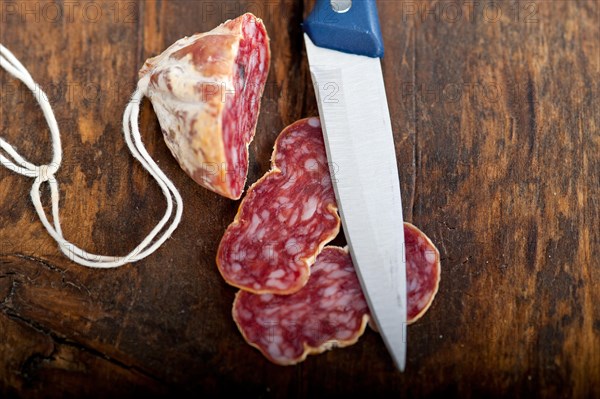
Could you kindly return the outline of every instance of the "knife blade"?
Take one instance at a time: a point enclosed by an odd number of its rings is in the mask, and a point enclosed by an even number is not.
[[[402,207],[396,155],[380,59],[384,55],[375,0],[318,0],[314,10],[303,24],[306,49],[318,104],[331,174],[345,235],[354,264],[373,317],[397,368],[403,372],[406,362],[406,319],[407,315],[406,274]]]

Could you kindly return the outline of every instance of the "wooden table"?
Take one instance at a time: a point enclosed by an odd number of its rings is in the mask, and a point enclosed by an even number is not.
[[[245,344],[229,314],[235,290],[223,282],[213,261],[220,238],[239,205],[193,184],[169,154],[149,102],[143,103],[140,125],[149,151],[182,192],[185,205],[182,225],[156,254],[138,263],[107,271],[83,268],[63,257],[38,220],[28,195],[32,180],[0,169],[0,397],[93,397],[106,395],[235,392],[254,397],[323,395],[357,393],[411,397],[457,396],[462,397],[599,397],[600,393],[600,119],[599,109],[600,35],[599,3],[592,1],[413,1],[382,0],[378,2],[386,49],[383,67],[393,122],[406,218],[424,230],[441,250],[443,272],[439,293],[427,315],[410,328],[407,372],[396,372],[378,334],[368,330],[356,345],[311,357],[298,366],[280,367],[268,363],[258,351]],[[62,132],[65,160],[58,174],[65,236],[89,251],[125,255],[154,225],[165,209],[159,188],[127,152],[121,132],[121,116],[143,61],[183,36],[210,29],[249,10],[263,18],[270,34],[273,61],[251,156],[250,183],[267,171],[273,143],[282,128],[300,118],[317,114],[300,25],[315,1],[58,1],[2,1],[0,41],[15,53],[49,95]],[[41,113],[25,88],[3,71],[1,75],[1,135],[37,164],[50,161],[50,137]]]

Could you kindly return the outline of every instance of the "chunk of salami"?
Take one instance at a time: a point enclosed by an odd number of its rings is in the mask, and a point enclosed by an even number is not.
[[[298,121],[284,129],[276,141],[272,161],[272,169],[253,185],[240,205],[237,215],[224,234],[217,253],[217,265],[223,277],[229,284],[254,293],[291,294],[301,289],[308,280],[311,266],[325,244],[339,233],[340,223],[329,172],[320,123],[316,117]]]
[[[368,320],[368,309],[365,301],[349,255],[346,250],[336,247],[325,247],[312,267],[309,283],[297,293],[290,295],[275,295],[269,294],[255,295],[245,291],[238,292],[235,299],[232,312],[236,324],[247,342],[258,349],[271,361],[280,365],[291,365],[302,361],[310,354],[317,354],[332,348],[353,345],[363,333]]]
[[[163,132],[166,144],[184,171],[199,184],[229,198],[238,199],[242,194],[248,172],[248,146],[254,135],[260,107],[260,101],[268,74],[270,59],[269,39],[262,21],[252,14],[248,13],[226,22],[211,31],[180,39],[158,56],[148,59],[140,72],[140,85],[151,101]]]
[[[257,348],[272,362],[282,365],[290,365],[303,361],[308,354],[320,353],[330,348],[352,345],[362,335],[366,321],[370,319],[369,310],[354,269],[351,258],[345,249],[327,246],[323,249],[312,268],[311,275],[307,285],[295,294],[282,296],[278,295],[256,295],[243,291],[238,292],[233,305],[233,317],[245,340],[251,345]],[[426,235],[413,225],[405,223],[404,227],[406,246],[407,276],[408,323],[413,323],[427,311],[437,292],[440,279],[440,263],[439,252]]]

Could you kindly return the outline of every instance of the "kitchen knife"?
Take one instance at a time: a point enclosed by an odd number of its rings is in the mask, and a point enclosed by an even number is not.
[[[375,0],[317,0],[315,8],[303,24],[305,41],[312,79],[314,84],[332,178],[346,238],[354,264],[373,317],[397,368],[403,372],[406,361],[406,319],[407,315],[406,272],[402,208],[396,156],[380,60],[384,51]]]

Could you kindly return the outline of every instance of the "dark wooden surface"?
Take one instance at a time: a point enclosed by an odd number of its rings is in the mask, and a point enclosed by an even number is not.
[[[425,317],[410,329],[407,372],[397,374],[378,335],[369,330],[355,346],[313,357],[294,367],[275,367],[244,342],[230,317],[234,289],[223,283],[213,260],[222,233],[235,214],[238,203],[220,197],[192,183],[169,155],[150,104],[144,101],[140,123],[148,150],[181,191],[186,205],[181,226],[156,254],[139,263],[108,271],[84,269],[62,256],[39,222],[28,197],[31,180],[0,168],[0,397],[91,397],[104,395],[243,392],[249,397],[300,397],[340,393],[393,394],[399,397],[478,396],[600,397],[600,120],[599,109],[600,37],[599,4],[594,1],[449,2],[379,0],[379,6],[387,53],[383,65],[395,135],[406,218],[428,233],[441,251],[443,272],[439,294]],[[155,55],[182,36],[209,30],[224,20],[251,10],[265,20],[271,39],[273,61],[251,156],[250,183],[267,171],[273,142],[284,125],[317,112],[307,67],[300,25],[313,1],[82,1],[76,2],[2,1],[0,41],[15,53],[50,96],[62,133],[65,160],[58,174],[61,192],[61,215],[66,236],[86,249],[109,254],[126,254],[152,228],[164,210],[160,189],[130,156],[121,134],[121,115],[136,82],[137,72],[147,57]],[[39,164],[51,160],[50,141],[43,117],[24,87],[2,71],[0,133],[30,160]]]

